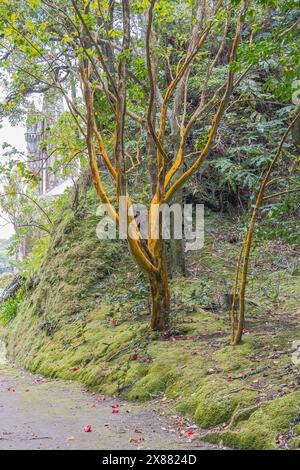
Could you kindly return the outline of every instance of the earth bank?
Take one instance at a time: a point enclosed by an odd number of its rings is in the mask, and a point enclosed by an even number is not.
[[[300,271],[289,267],[299,255],[299,248],[270,241],[257,246],[252,264],[247,303],[248,317],[243,344],[234,348],[228,345],[228,312],[224,306],[224,299],[228,293],[228,283],[232,280],[239,243],[232,242],[233,222],[225,216],[207,211],[205,245],[199,252],[190,252],[188,256],[188,276],[171,279],[172,303],[171,333],[166,336],[148,333],[148,296],[146,283],[127,254],[125,245],[119,241],[99,241],[95,233],[97,223],[96,210],[97,200],[93,190],[89,188],[75,211],[67,198],[61,218],[57,221],[50,242],[40,243],[27,266],[27,278],[16,316],[3,328],[2,333],[11,359],[31,372],[54,378],[79,381],[93,391],[107,395],[118,394],[121,398],[138,402],[161,399],[168,403],[167,412],[173,414],[178,413],[195,420],[202,429],[201,439],[239,449],[297,448],[299,444],[300,402],[300,370],[292,361],[293,341],[299,340]]]

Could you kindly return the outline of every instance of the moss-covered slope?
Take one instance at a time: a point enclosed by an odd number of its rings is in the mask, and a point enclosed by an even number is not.
[[[271,448],[295,441],[300,418],[300,399],[298,390],[299,368],[291,362],[292,341],[299,338],[299,308],[300,292],[299,273],[289,270],[291,260],[295,260],[294,248],[282,246],[279,257],[277,246],[269,243],[257,248],[249,285],[248,320],[243,344],[235,349],[228,345],[228,313],[223,309],[222,292],[226,295],[226,284],[232,278],[238,246],[232,242],[231,224],[226,218],[207,213],[205,247],[198,252],[190,252],[188,261],[189,273],[187,278],[174,278],[171,282],[173,304],[170,337],[161,337],[148,333],[148,304],[147,285],[129,257],[125,243],[115,241],[99,241],[96,235],[96,196],[90,189],[75,210],[67,203],[61,218],[57,222],[46,256],[37,276],[27,281],[27,294],[19,308],[17,316],[7,327],[5,335],[9,354],[18,363],[32,371],[55,377],[79,380],[91,388],[105,394],[119,393],[129,400],[144,400],[167,397],[167,411],[180,413],[193,418],[204,429],[202,438],[237,448]]]

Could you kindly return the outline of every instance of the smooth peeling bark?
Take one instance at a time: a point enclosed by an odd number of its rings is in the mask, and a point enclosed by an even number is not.
[[[161,188],[157,184],[157,192],[153,199],[149,209],[148,218],[148,242],[147,247],[150,253],[156,268],[156,271],[149,274],[151,311],[150,324],[150,329],[153,330],[162,331],[167,330],[170,310],[170,292],[168,278],[168,266],[166,252],[166,245],[162,233],[162,219],[160,215],[160,205],[156,203],[160,196],[159,191]]]
[[[160,262],[160,267],[157,273],[150,274],[149,279],[150,286],[151,304],[151,309],[150,326],[151,330],[158,331],[165,331],[168,327],[170,307],[170,293],[168,279],[168,275],[166,257],[163,251]]]

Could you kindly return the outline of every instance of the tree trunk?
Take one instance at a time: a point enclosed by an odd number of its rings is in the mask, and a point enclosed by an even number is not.
[[[185,276],[186,272],[185,253],[184,249],[185,247],[185,242],[184,238],[180,239],[174,239],[174,227],[172,222],[171,224],[171,233],[170,242],[169,246],[170,246],[169,254],[170,270],[171,275],[181,275]],[[183,191],[181,187],[172,199],[172,203],[179,203],[183,208]]]
[[[295,122],[292,128],[292,136],[293,142],[297,149],[299,148],[300,144],[300,115]],[[298,106],[294,115],[296,115],[300,110],[300,106]]]
[[[161,265],[158,273],[152,274],[149,276],[151,300],[151,315],[150,324],[151,330],[162,331],[166,330],[168,327],[169,316],[170,306],[170,293],[169,289],[168,280],[167,264],[165,254],[162,255],[161,261]]]
[[[169,246],[169,261],[170,271],[171,275],[181,275],[185,276],[186,272],[185,253],[185,243],[184,238],[180,239],[174,239],[174,227],[172,222],[171,224],[171,234]],[[175,194],[172,199],[172,204],[177,203],[183,208],[183,190],[184,189],[180,188]],[[178,136],[172,138],[173,142],[172,143],[176,156],[176,149],[178,148],[179,142]],[[178,175],[182,175],[182,169],[179,169],[177,173]]]

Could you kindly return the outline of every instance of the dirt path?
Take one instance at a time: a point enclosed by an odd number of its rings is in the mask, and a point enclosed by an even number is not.
[[[197,439],[191,439],[187,436],[179,437],[179,432],[191,429],[194,434],[198,431],[187,422],[180,422],[176,418],[161,416],[153,409],[154,405],[137,405],[112,399],[101,400],[99,396],[85,391],[78,383],[46,379],[18,369],[4,361],[0,350],[0,450],[9,449],[105,449],[109,450],[118,449],[200,449],[209,448],[208,445],[201,444]],[[84,432],[85,425],[91,425],[92,432]],[[132,439],[141,439],[141,442],[129,441]],[[112,408],[116,404],[121,406],[118,408]],[[120,411],[112,414],[113,410]]]

